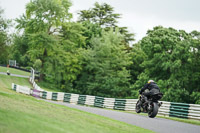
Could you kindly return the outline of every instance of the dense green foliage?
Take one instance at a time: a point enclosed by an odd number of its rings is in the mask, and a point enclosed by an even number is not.
[[[7,30],[9,26],[10,22],[10,21],[3,18],[3,11],[0,6],[0,64],[6,64],[8,60],[8,54],[9,50],[8,52],[9,47],[8,44],[8,39],[9,41]]]
[[[92,39],[90,43],[94,46],[92,49],[88,49],[86,56],[85,54],[84,66],[83,70],[81,73],[77,82],[76,81],[77,85],[76,89],[81,88],[80,93],[83,89],[85,94],[90,94],[104,96],[108,97],[112,96],[119,97],[125,97],[129,95],[130,93],[129,82],[130,74],[128,69],[127,71],[127,67],[130,66],[131,62],[129,53],[125,50],[125,46],[121,44],[121,40],[123,39],[122,35],[118,32],[114,32],[111,30],[111,31],[102,33],[102,37]]]
[[[80,14],[79,21],[79,22],[84,23],[89,23],[100,27],[106,31],[109,31],[111,29],[118,29],[119,31],[123,36],[124,37],[123,40],[124,46],[125,44],[128,49],[129,47],[128,43],[134,40],[134,34],[128,32],[127,27],[120,27],[117,25],[118,21],[116,20],[120,18],[120,14],[114,13],[114,8],[109,5],[105,3],[104,2],[101,6],[97,1],[94,5],[94,7],[88,10],[84,10],[80,11],[79,16]],[[94,35],[96,35],[100,32],[94,32],[93,36]],[[95,31],[98,31],[98,29],[97,27]]]
[[[154,27],[154,30],[149,30],[144,38],[135,44],[130,44],[134,39],[134,34],[128,32],[127,27],[119,27],[117,24],[121,15],[114,12],[114,8],[106,3],[101,4],[95,3],[93,8],[86,10],[79,11],[79,20],[74,22],[70,19],[73,17],[69,10],[71,4],[69,0],[33,0],[26,5],[26,13],[16,20],[18,32],[12,37],[11,49],[6,43],[8,39],[6,29],[1,27],[8,24],[1,16],[1,26],[0,55],[1,58],[0,63],[6,63],[9,57],[16,60],[21,66],[34,68],[40,72],[40,83],[50,85],[50,88],[57,88],[67,92],[95,95],[107,97],[126,98],[138,98],[138,92],[149,79],[154,79],[164,94],[163,100],[177,102],[200,103],[200,59],[200,32],[196,31],[189,33],[183,30],[177,30],[173,28],[167,28],[160,26]],[[3,50],[5,48],[8,50]]]
[[[137,80],[135,84],[135,88],[140,86],[146,81],[150,78],[155,80],[165,94],[164,99],[168,101],[185,102],[194,103],[197,99],[195,101],[194,97],[199,97],[199,93],[200,89],[198,81],[200,81],[199,73],[200,71],[198,68],[200,64],[199,63],[200,56],[199,55],[200,46],[199,39],[196,35],[190,34],[182,30],[178,31],[172,28],[164,28],[160,26],[153,29],[147,32],[147,36],[142,39],[140,43],[142,49],[147,57],[140,66],[144,68],[144,70],[139,76],[139,80]],[[197,33],[199,32],[194,32]]]

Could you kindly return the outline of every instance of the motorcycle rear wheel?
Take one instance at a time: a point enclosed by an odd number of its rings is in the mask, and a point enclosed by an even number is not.
[[[136,113],[140,113],[141,111],[141,106],[138,105],[140,101],[138,100],[136,104],[135,109]]]
[[[158,105],[158,104],[153,102],[151,105],[151,107],[152,105],[151,110],[148,111],[148,116],[151,118],[153,118],[157,115],[159,106]]]

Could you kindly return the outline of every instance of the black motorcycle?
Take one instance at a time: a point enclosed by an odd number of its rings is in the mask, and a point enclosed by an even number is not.
[[[159,92],[159,93],[154,94],[148,97],[147,101],[145,103],[144,100],[144,96],[142,93],[139,97],[139,100],[137,101],[135,111],[136,109],[136,113],[145,112],[143,113],[148,113],[148,115],[150,118],[154,118],[157,115],[159,107],[162,105],[162,102],[158,102],[158,100],[160,100],[163,96],[163,94]]]

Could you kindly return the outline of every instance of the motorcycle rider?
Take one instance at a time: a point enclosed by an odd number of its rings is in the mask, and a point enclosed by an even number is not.
[[[146,99],[150,98],[148,97],[156,93],[159,93],[160,92],[160,88],[158,86],[153,80],[149,80],[147,84],[145,84],[143,88],[138,92],[141,94],[142,94],[142,98],[139,103],[138,106],[139,107],[141,107],[142,104],[144,104],[148,103],[148,100]],[[149,91],[146,91],[147,90]]]

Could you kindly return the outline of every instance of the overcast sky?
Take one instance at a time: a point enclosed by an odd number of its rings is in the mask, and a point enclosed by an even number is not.
[[[182,29],[188,31],[186,32],[191,32],[192,30],[196,30],[200,31],[200,0],[71,0],[73,5],[70,9],[74,16],[75,21],[77,16],[76,14],[80,10],[88,9],[94,7],[94,4],[96,1],[100,3],[106,3],[114,7],[115,13],[121,14],[122,19],[119,19],[119,25],[128,27],[130,32],[132,32],[136,34],[135,38],[136,42],[144,37],[148,29],[151,29],[156,26],[161,25],[165,27],[172,27],[176,29]],[[13,19],[18,17],[25,12],[25,5],[31,0],[0,0],[0,7],[4,9],[4,15],[6,18]]]

